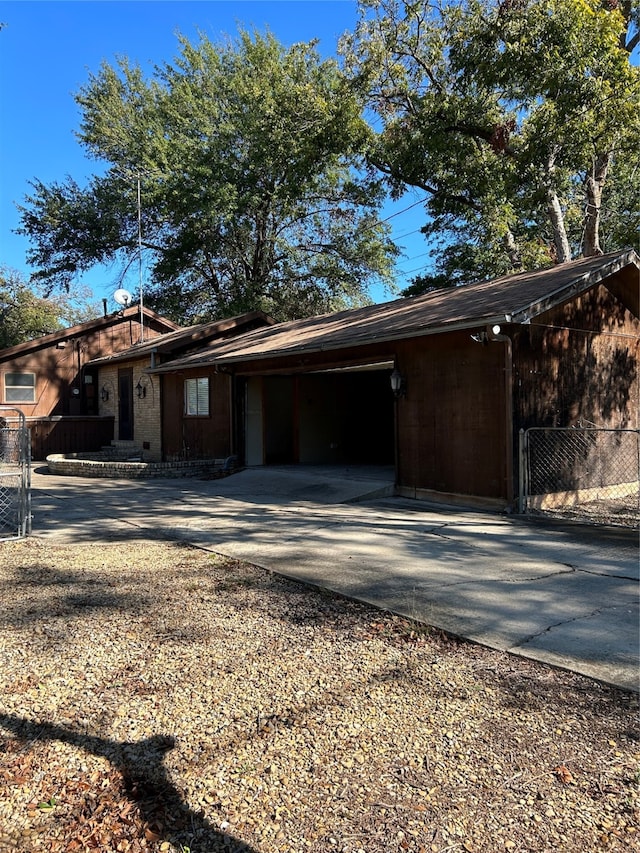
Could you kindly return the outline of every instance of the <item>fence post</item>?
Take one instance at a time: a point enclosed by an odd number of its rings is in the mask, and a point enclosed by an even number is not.
[[[31,451],[31,431],[25,427],[24,432],[25,447],[24,460],[25,458],[24,477],[25,501],[25,535],[29,537],[32,533],[32,511],[31,488],[31,464],[32,460]]]
[[[637,496],[637,502],[639,519],[640,521],[640,429],[635,431],[636,435],[636,452],[637,464],[636,468]]]
[[[525,474],[526,466],[525,462],[526,444],[526,437],[524,429],[522,427],[519,431],[519,491],[518,510],[519,514],[523,514],[525,511]]]

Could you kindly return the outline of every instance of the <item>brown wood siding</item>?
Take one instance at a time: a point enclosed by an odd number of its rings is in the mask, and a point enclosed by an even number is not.
[[[501,498],[510,498],[508,445],[506,441],[506,405],[505,344],[501,342],[478,344],[471,340],[469,333],[447,334],[398,344],[398,368],[406,376],[407,394],[397,403],[398,483],[403,487],[457,494]]]
[[[231,376],[219,374],[208,368],[204,368],[173,374],[165,374],[162,378],[162,399],[163,453],[165,461],[173,461],[185,459],[224,458],[232,453],[230,390]],[[209,389],[210,413],[208,417],[188,417],[184,415],[184,381],[188,378],[196,378],[205,376],[209,377]]]
[[[514,335],[514,429],[536,426],[568,427],[580,424],[614,428],[638,428],[640,323],[618,300],[609,289],[601,285],[584,295],[543,315],[529,326],[521,327]]]
[[[82,451],[97,451],[110,444],[113,438],[114,422],[113,417],[54,417],[39,419],[27,419],[27,426],[30,431],[32,460],[37,461],[44,461],[48,455],[56,453],[68,453]]]
[[[79,416],[87,413],[88,399],[83,390],[84,367],[90,360],[124,350],[139,340],[139,323],[133,317],[93,330],[85,331],[82,335],[42,346],[13,358],[5,360],[0,359],[0,399],[3,404],[14,405],[5,401],[5,373],[26,372],[36,375],[36,403],[15,403],[27,417],[60,416]],[[145,326],[145,338],[154,337],[161,332],[155,323],[150,327]]]

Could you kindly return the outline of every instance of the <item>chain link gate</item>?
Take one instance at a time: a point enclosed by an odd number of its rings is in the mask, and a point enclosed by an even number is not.
[[[18,409],[0,406],[0,541],[21,538],[31,533],[31,495],[30,468],[31,458],[30,437],[24,414]]]
[[[640,521],[640,430],[587,427],[553,428],[534,427],[520,432],[520,452],[519,479],[520,483],[519,512],[546,512],[599,523],[637,526]]]

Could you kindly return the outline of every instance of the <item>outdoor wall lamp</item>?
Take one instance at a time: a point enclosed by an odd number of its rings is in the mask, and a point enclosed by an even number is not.
[[[139,380],[136,386],[137,397],[140,399],[144,399],[146,396],[146,386],[142,385],[143,384]]]
[[[100,393],[101,398],[102,402],[107,402],[109,399],[109,391],[107,387],[103,386]]]
[[[491,340],[500,339],[501,331],[501,327],[498,323],[484,330],[481,330],[470,335],[471,339],[478,343],[481,343],[485,345]]]
[[[390,375],[390,382],[392,391],[395,397],[398,398],[406,395],[406,383],[404,377],[396,367]]]

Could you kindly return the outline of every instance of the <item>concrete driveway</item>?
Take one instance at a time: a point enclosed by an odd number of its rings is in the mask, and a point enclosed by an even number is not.
[[[640,641],[638,532],[535,521],[463,508],[448,508],[390,497],[390,471],[381,470],[302,468],[254,468],[221,480],[103,480],[53,476],[37,465],[33,474],[33,535],[67,541],[134,540],[151,537],[186,541],[373,604],[489,646],[557,665],[627,689],[639,690],[638,668]]]

